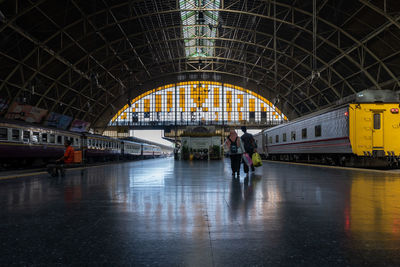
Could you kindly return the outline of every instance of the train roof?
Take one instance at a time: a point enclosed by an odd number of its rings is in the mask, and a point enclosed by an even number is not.
[[[136,142],[145,144],[152,145],[163,148],[164,149],[168,149],[172,148],[165,145],[153,142],[139,138],[135,137],[126,137],[121,140],[126,140]]]
[[[386,90],[364,90],[344,98],[333,106],[331,106],[295,119],[286,123],[273,127],[263,130],[263,132],[266,131],[279,128],[292,123],[297,122],[316,116],[342,108],[355,103],[365,104],[368,103],[399,103],[400,99],[400,95],[398,91]]]
[[[23,121],[0,118],[0,123],[8,124],[12,125],[16,125],[21,127],[25,127],[29,128],[30,127],[35,128],[39,128],[45,130],[53,131],[57,131],[70,134],[83,134],[80,132],[75,132],[58,128],[39,124],[30,123]]]
[[[301,117],[297,118],[286,123],[281,124],[264,130],[262,132],[280,128],[290,124],[308,119],[325,113],[340,109],[348,106],[351,103],[346,103],[348,104],[337,105],[339,106],[330,107],[311,113]]]

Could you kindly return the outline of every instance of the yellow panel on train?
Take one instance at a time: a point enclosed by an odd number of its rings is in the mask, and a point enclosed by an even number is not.
[[[399,104],[391,103],[365,103],[361,104],[349,104],[349,121],[350,141],[352,145],[353,153],[359,156],[364,156],[369,153],[372,155],[375,153],[385,153],[385,155],[400,155],[400,121]]]

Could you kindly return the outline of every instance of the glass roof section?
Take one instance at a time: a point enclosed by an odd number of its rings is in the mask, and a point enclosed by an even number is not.
[[[220,9],[220,0],[180,0],[179,4],[181,11],[182,30],[183,32],[185,47],[185,53],[187,58],[192,59],[197,59],[214,56],[214,48],[215,40],[213,39],[217,34],[217,30],[219,11],[209,11],[209,9]]]

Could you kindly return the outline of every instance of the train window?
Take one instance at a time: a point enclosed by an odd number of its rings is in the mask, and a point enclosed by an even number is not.
[[[286,133],[283,133],[282,137],[282,141],[285,142],[287,141],[287,138]]]
[[[49,139],[49,143],[50,143],[54,144],[55,142],[55,135],[54,134],[50,134]]]
[[[12,141],[20,141],[20,130],[18,129],[12,129]]]
[[[291,141],[295,141],[296,139],[296,133],[297,132],[293,131],[291,133]]]
[[[25,142],[29,142],[30,140],[30,132],[28,131],[23,131],[23,141]]]
[[[269,137],[269,143],[272,144],[272,137]]]
[[[278,143],[279,143],[279,135],[276,135],[275,142]]]
[[[6,128],[0,128],[0,140],[8,140],[8,129]]]
[[[57,144],[62,144],[62,136],[57,136]]]
[[[316,127],[315,125],[315,137],[320,137],[322,134],[321,125],[317,125]]]
[[[381,129],[381,115],[380,113],[376,113],[373,115],[373,119],[374,129]]]
[[[48,134],[46,133],[42,133],[42,141],[43,143],[47,143],[48,141]]]
[[[302,139],[306,139],[307,137],[307,128],[303,128],[302,131]]]
[[[33,132],[32,135],[32,142],[37,143],[39,142],[39,136],[40,136],[39,132]]]

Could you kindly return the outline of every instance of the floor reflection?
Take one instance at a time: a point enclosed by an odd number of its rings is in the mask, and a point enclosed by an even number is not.
[[[376,177],[365,177],[361,174],[356,174],[352,181],[349,207],[345,210],[350,210],[346,215],[346,230],[350,232],[353,239],[360,241],[367,241],[369,242],[382,240],[382,235],[386,241],[391,240],[398,242],[400,237],[400,179],[391,175]]]
[[[64,178],[51,179],[45,176],[0,183],[0,227],[3,243],[0,265],[9,265],[7,259],[24,258],[26,253],[32,256],[22,265],[43,265],[56,262],[60,259],[88,259],[94,262],[99,260],[98,254],[111,259],[108,265],[159,265],[153,259],[166,265],[245,265],[285,265],[324,266],[347,265],[377,265],[382,262],[394,265],[400,264],[400,176],[375,174],[360,171],[331,169],[275,163],[266,163],[248,176],[242,175],[240,179],[231,179],[229,161],[213,161],[189,162],[166,159],[158,159],[91,168],[85,171],[72,171]],[[82,262],[66,262],[74,266]],[[247,256],[238,259],[239,252]],[[28,246],[31,250],[20,249]]]

